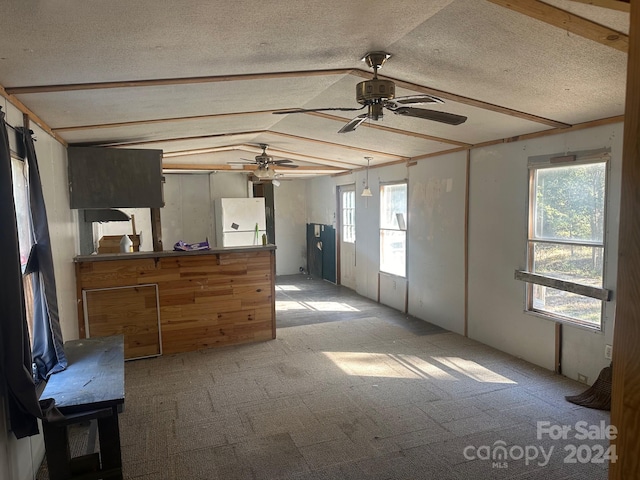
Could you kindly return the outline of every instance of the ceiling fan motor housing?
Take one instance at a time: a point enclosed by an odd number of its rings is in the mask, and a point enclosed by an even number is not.
[[[363,81],[356,85],[356,96],[357,102],[363,105],[368,105],[372,103],[376,103],[380,100],[393,99],[395,96],[395,85],[393,81],[374,78],[374,79]]]

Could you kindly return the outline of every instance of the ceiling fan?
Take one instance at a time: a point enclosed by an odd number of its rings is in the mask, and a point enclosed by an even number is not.
[[[292,160],[286,159],[274,160],[272,156],[266,154],[266,150],[269,146],[266,144],[260,144],[260,148],[263,148],[261,154],[257,155],[254,160],[244,159],[240,159],[244,162],[228,162],[228,164],[236,164],[245,165],[248,163],[257,165],[257,169],[252,172],[257,177],[263,179],[275,178],[276,174],[275,173],[274,168],[269,168],[275,166],[289,168],[297,168],[299,165],[292,164]]]
[[[353,131],[367,119],[378,120],[382,118],[384,108],[398,115],[420,118],[439,122],[451,125],[459,125],[466,121],[467,117],[450,113],[416,107],[416,105],[435,104],[444,104],[443,100],[435,96],[425,94],[401,97],[395,98],[395,84],[390,80],[377,79],[377,71],[391,55],[385,52],[377,51],[366,54],[363,59],[374,72],[372,79],[361,82],[356,85],[356,100],[363,106],[358,108],[343,107],[281,110],[273,113],[282,114],[327,111],[358,111],[367,108],[367,112],[357,116],[345,124],[337,133],[345,133]]]

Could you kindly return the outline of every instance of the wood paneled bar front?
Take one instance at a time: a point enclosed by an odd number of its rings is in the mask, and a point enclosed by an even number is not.
[[[249,247],[228,247],[202,251],[180,252],[141,252],[79,256],[75,258],[79,337],[124,334],[126,359],[191,351],[213,347],[268,340],[276,337],[275,314],[275,245]]]

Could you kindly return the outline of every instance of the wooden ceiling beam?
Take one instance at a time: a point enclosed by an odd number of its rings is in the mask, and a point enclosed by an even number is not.
[[[618,50],[628,54],[629,40],[627,35],[574,14],[538,0],[487,0],[493,3],[562,29],[577,35]]]
[[[620,123],[624,121],[624,115],[621,115],[597,120],[589,121],[582,123],[573,125],[564,129],[555,129],[547,130],[505,138],[475,144],[470,148],[478,148],[500,144],[534,139],[581,130],[589,128],[593,128],[604,125],[608,125],[616,123]]]
[[[230,145],[231,146],[210,147],[198,149],[194,149],[178,151],[169,152],[163,153],[163,158],[168,158],[186,156],[203,154],[210,153],[215,153],[229,151],[238,150],[240,146],[234,145]]]
[[[6,92],[12,95],[61,92],[103,89],[148,87],[159,86],[169,86],[237,81],[305,77],[351,74],[352,69],[332,69],[305,71],[275,72],[265,73],[194,77],[121,81],[50,85],[15,87],[6,87]]]
[[[155,143],[162,143],[183,141],[207,139],[221,138],[245,135],[255,135],[269,132],[266,130],[257,130],[253,131],[234,132],[217,134],[182,137],[177,137],[164,139],[160,139],[136,141],[129,141],[101,143],[88,143],[74,144],[74,146],[90,146],[113,147],[133,146],[154,144]]]
[[[37,125],[61,144],[66,147],[68,146],[66,141],[59,135],[46,123],[37,115],[13,95],[8,93],[4,87],[0,84],[0,97],[4,98],[22,113],[28,116],[29,120]]]
[[[268,131],[269,134],[314,143],[321,144],[324,146],[328,146],[360,152],[361,153],[367,155],[383,156],[400,160],[409,158],[399,155],[378,151],[371,150],[359,147],[329,142],[322,140],[294,135],[275,131]]]
[[[266,110],[241,112],[234,112],[215,114],[193,116],[152,119],[110,123],[103,124],[83,125],[60,127],[53,128],[52,130],[59,133],[64,132],[111,128],[126,127],[141,125],[147,125],[164,123],[185,122],[197,120],[202,120],[240,116],[246,116],[264,114],[271,114],[275,112],[290,110],[288,109],[270,109]]]
[[[240,166],[233,166],[226,164],[192,164],[170,163],[163,163],[162,168],[166,170],[211,170],[241,172],[249,172],[254,171],[257,167],[251,164]],[[316,167],[312,166],[299,166],[294,169],[278,166],[269,167],[277,171],[293,173],[308,172],[315,172],[319,171],[328,172],[341,172],[347,170],[346,168],[327,166]]]

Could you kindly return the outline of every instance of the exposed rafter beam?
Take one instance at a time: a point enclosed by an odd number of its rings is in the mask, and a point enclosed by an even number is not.
[[[452,153],[468,150],[468,147],[460,147],[438,152],[435,152],[413,157],[410,160],[410,162],[414,162],[438,156],[446,155]]]
[[[234,151],[240,148],[238,145],[229,145],[231,146],[210,147],[197,149],[193,149],[178,151],[169,152],[163,153],[163,158],[169,158],[196,155],[211,153],[215,153],[229,151]]]
[[[364,122],[358,127],[360,128],[364,127],[384,131],[395,134],[410,136],[416,138],[461,146],[469,146],[470,144],[453,140],[428,135],[410,131],[397,129],[375,123],[368,122]],[[351,119],[320,112],[305,112],[306,114],[319,117],[337,121],[345,123]]]
[[[630,12],[630,2],[626,1],[616,0],[571,0],[571,1],[579,3],[587,4],[600,7],[605,8],[616,10],[624,12]]]
[[[161,86],[168,86],[209,83],[249,80],[257,80],[334,75],[343,75],[351,73],[352,69],[329,69],[325,70],[277,72],[254,74],[246,74],[211,76],[177,78],[103,82],[72,84],[65,84],[18,87],[6,87],[6,92],[12,95],[74,91],[104,89]]]
[[[162,168],[168,170],[215,170],[241,172],[245,171],[249,172],[254,171],[257,167],[251,164],[239,166],[233,166],[226,164],[191,164],[169,163],[163,163]],[[328,166],[322,166],[318,167],[310,166],[299,166],[294,169],[283,167],[278,167],[277,165],[272,167],[275,171],[291,173],[292,174],[296,173],[309,172],[314,173],[320,171],[328,173],[342,172],[348,169],[343,168]]]
[[[567,31],[626,53],[628,53],[629,40],[627,35],[599,24],[538,0],[487,0],[493,3],[544,22]]]
[[[182,141],[197,140],[230,137],[244,135],[255,135],[267,132],[266,130],[255,130],[253,131],[234,132],[217,134],[195,136],[183,137],[179,137],[164,139],[160,139],[137,141],[128,141],[100,143],[88,143],[74,144],[74,146],[95,146],[114,147],[133,146],[175,142]]]
[[[187,122],[197,120],[203,120],[221,118],[236,116],[243,116],[265,114],[271,114],[275,112],[284,111],[289,109],[270,109],[266,110],[239,112],[235,112],[215,114],[192,116],[151,119],[101,124],[71,126],[65,127],[59,127],[53,128],[53,131],[60,133],[61,132],[79,131],[95,129],[100,129],[124,127],[129,127],[139,125],[145,125],[165,123]]]
[[[583,123],[572,125],[571,127],[564,129],[554,129],[526,134],[475,144],[471,148],[479,148],[504,143],[511,143],[513,142],[527,140],[576,131],[606,125],[624,122],[624,115],[621,115],[597,120],[589,121]]]
[[[22,113],[28,116],[30,120],[41,128],[64,146],[66,147],[67,145],[66,141],[50,128],[46,123],[14,96],[6,92],[6,91],[0,84],[0,97],[4,98]]]
[[[269,134],[309,142],[320,144],[324,146],[328,146],[355,151],[365,154],[374,155],[378,157],[383,156],[400,160],[408,158],[403,156],[390,153],[386,153],[378,150],[371,150],[355,146],[334,143],[312,138],[299,136],[275,131],[269,131]]]

